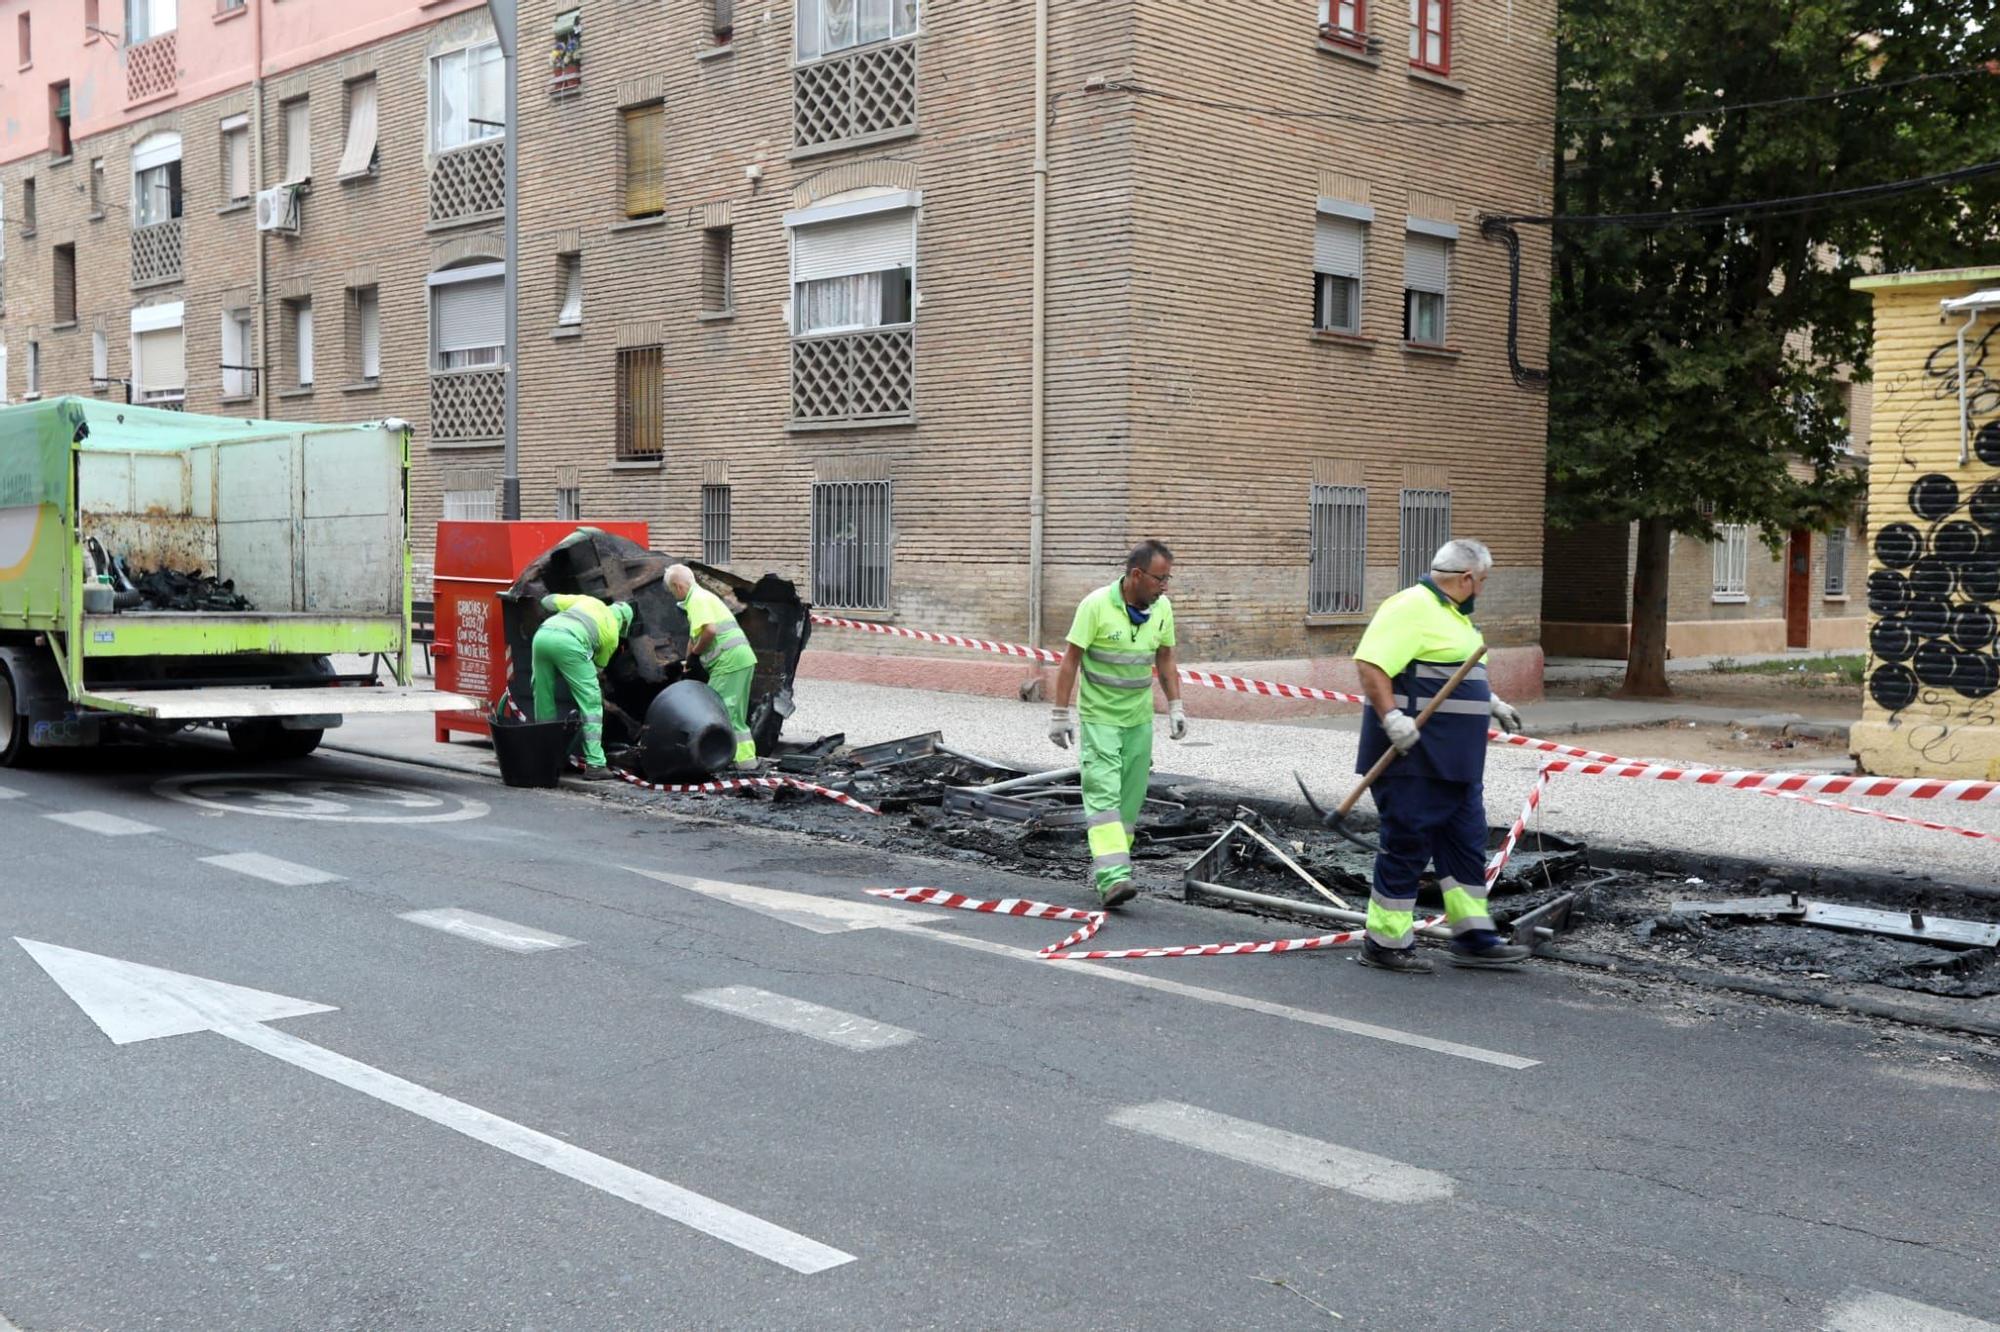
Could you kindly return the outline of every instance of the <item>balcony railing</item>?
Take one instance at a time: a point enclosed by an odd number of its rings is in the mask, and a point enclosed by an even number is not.
[[[180,280],[183,268],[183,219],[174,219],[136,228],[132,232],[132,286],[137,287]]]
[[[792,418],[795,423],[854,422],[908,418],[914,410],[914,331],[908,326],[857,333],[798,338],[792,343]]]
[[[873,137],[916,126],[917,120],[918,46],[912,39],[802,65],[794,72],[794,146],[802,148]]]
[[[126,63],[127,101],[135,102],[173,91],[177,85],[177,32],[170,31],[128,48],[125,53]]]
[[[434,442],[468,442],[500,439],[504,436],[505,379],[507,372],[504,368],[483,368],[472,370],[446,371],[433,370],[431,380],[431,437]]]
[[[434,224],[476,220],[501,215],[504,209],[504,137],[493,137],[437,155],[431,170],[429,198],[429,221]]]

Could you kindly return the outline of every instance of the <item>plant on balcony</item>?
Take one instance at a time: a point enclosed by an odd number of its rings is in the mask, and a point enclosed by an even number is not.
[[[573,90],[580,85],[581,75],[583,33],[581,10],[572,10],[557,17],[551,60],[551,92],[563,92]]]

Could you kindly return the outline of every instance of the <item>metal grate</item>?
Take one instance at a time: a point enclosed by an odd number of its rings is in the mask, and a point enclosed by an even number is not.
[[[459,371],[434,371],[431,380],[432,440],[459,441],[498,439],[504,436],[505,369],[475,369]]]
[[[561,521],[573,522],[582,520],[580,486],[558,486],[556,494],[556,520]]]
[[[792,343],[792,415],[796,422],[908,417],[913,411],[914,371],[914,334],[906,329],[802,338]]]
[[[658,346],[619,348],[617,355],[617,404],[616,459],[620,461],[648,461],[660,459],[663,452],[663,419],[662,349]]]
[[[1848,534],[1845,529],[1829,531],[1826,535],[1826,544],[1823,595],[1829,597],[1843,597],[1847,595],[1847,564]]]
[[[723,484],[706,484],[701,489],[701,509],[703,561],[711,566],[727,567],[731,560],[731,487]]]
[[[1399,588],[1411,586],[1428,573],[1430,560],[1437,550],[1451,538],[1452,491],[1446,490],[1403,489],[1400,494]]]
[[[132,248],[131,284],[135,287],[180,280],[183,267],[183,240],[182,219],[175,218],[149,225],[134,228],[131,234]]]
[[[1310,491],[1309,615],[1358,614],[1363,607],[1366,569],[1367,523],[1367,490],[1361,486],[1315,484]]]
[[[815,482],[812,497],[812,599],[817,605],[836,608],[888,610],[893,539],[892,481]]]
[[[805,64],[795,71],[794,98],[795,146],[801,148],[877,135],[917,124],[917,47],[911,40]]]
[[[429,197],[429,222],[440,223],[477,219],[504,212],[504,137],[495,136],[439,154],[431,169]]]
[[[127,102],[134,102],[172,91],[178,83],[176,33],[170,31],[128,48],[126,54]]]
[[[1742,524],[1724,524],[1719,527],[1720,539],[1712,547],[1713,559],[1712,600],[1719,602],[1747,602],[1748,527]]]

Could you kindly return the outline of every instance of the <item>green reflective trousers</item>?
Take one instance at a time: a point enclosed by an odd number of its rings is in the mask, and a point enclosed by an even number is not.
[[[1132,877],[1131,851],[1133,834],[1148,787],[1155,727],[1150,716],[1143,724],[1124,727],[1083,720],[1079,721],[1081,781],[1088,843],[1092,856],[1093,883],[1100,897]]]

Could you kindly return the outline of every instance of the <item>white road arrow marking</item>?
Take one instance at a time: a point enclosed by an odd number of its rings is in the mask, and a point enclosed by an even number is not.
[[[323,1077],[722,1240],[799,1273],[815,1273],[853,1261],[853,1256],[698,1194],[261,1024],[276,1019],[337,1010],[333,1007],[45,943],[15,939],[116,1045],[207,1030]]]
[[[1065,974],[1138,987],[1513,1070],[1536,1067],[1538,1060],[1182,982],[1133,969],[1078,962],[1050,962],[1034,951],[948,930],[928,928],[940,918],[925,918],[905,909],[878,905],[873,902],[827,897],[750,885],[672,875],[628,866],[633,873],[700,893],[818,933],[833,933],[878,928],[905,933],[996,956],[1060,969]]]

